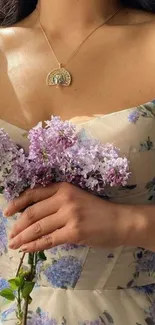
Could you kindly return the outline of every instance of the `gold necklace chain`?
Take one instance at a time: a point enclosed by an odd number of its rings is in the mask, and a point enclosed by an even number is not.
[[[39,14],[39,23],[40,27],[45,39],[47,42],[59,67],[58,69],[55,69],[48,73],[46,80],[46,84],[49,86],[70,86],[72,82],[72,78],[71,74],[67,69],[66,71],[65,67],[77,53],[86,41],[100,28],[104,25],[116,15],[120,10],[120,8],[111,15],[103,22],[89,33],[87,36],[71,54],[67,60],[64,64],[60,63],[53,48],[41,23]]]

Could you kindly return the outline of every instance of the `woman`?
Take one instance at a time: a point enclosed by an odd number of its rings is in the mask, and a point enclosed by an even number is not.
[[[7,279],[14,276],[19,259],[19,248],[26,252],[47,249],[47,260],[40,267],[40,275],[37,286],[33,293],[33,301],[30,308],[28,324],[105,325],[155,325],[154,283],[155,257],[155,219],[154,215],[155,183],[155,105],[153,99],[155,95],[154,79],[155,71],[155,32],[154,17],[155,5],[153,0],[122,1],[114,0],[48,0],[6,1],[0,0],[0,17],[2,26],[12,26],[0,29],[0,124],[19,145],[26,146],[25,132],[39,121],[49,119],[51,115],[58,115],[65,119],[70,119],[79,127],[83,127],[96,138],[104,142],[113,142],[129,158],[132,175],[129,184],[123,189],[112,190],[106,193],[109,198],[106,202],[71,185],[61,184],[29,191],[11,203],[7,207],[2,196],[0,203],[2,209],[6,207],[4,214],[9,217],[24,209],[19,220],[5,219],[1,212],[0,223],[0,290],[7,285]],[[1,323],[15,324],[15,316],[14,305],[0,299]],[[11,238],[8,249],[7,235],[11,229]],[[65,72],[61,70],[60,62],[64,63]],[[138,9],[146,9],[149,13]]]

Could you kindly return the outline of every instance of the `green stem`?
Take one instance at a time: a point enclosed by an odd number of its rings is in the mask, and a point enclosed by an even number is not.
[[[27,323],[28,306],[29,302],[29,298],[28,296],[24,303],[23,312],[22,311],[21,303],[22,305],[21,295],[21,288],[18,289],[17,302],[17,316],[20,325],[26,325]],[[33,281],[35,277],[36,273],[36,269],[38,260],[37,257],[37,253],[29,253],[29,258],[30,270],[29,277],[28,281]],[[22,257],[21,257],[19,265],[16,273],[16,277],[18,277],[20,273],[26,253],[23,253]]]
[[[19,321],[19,324],[21,325],[22,323],[22,314],[21,299],[21,295],[20,288],[18,289],[17,300],[17,317]],[[22,257],[21,257],[19,265],[16,273],[16,277],[18,277],[20,272],[21,268],[22,267],[25,256],[25,253],[23,253]]]
[[[21,257],[19,265],[16,273],[16,276],[17,278],[20,272],[20,270],[22,266],[26,253],[23,253],[22,257]]]
[[[28,308],[28,297],[25,301],[24,306],[23,316],[23,320],[22,325],[26,325],[27,324],[27,320]]]
[[[22,313],[21,304],[21,300],[20,289],[18,289],[17,304],[17,317],[19,321],[19,324],[22,324]]]
[[[31,257],[29,256],[30,258],[29,259],[31,262],[30,277],[30,281],[34,281],[33,280],[35,277],[36,272],[37,260],[37,253],[31,253]],[[23,321],[22,325],[27,325],[27,319],[28,309],[28,305],[29,297],[27,297],[27,299],[25,301],[24,308],[23,317]]]

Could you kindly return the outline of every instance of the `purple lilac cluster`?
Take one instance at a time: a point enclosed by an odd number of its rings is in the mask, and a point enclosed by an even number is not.
[[[104,195],[104,190],[106,186],[125,186],[130,175],[129,170],[129,164],[126,157],[120,157],[119,152],[112,144],[103,144],[94,138],[83,136],[83,131],[77,132],[76,127],[68,121],[63,122],[59,117],[53,117],[50,121],[46,121],[46,126],[44,129],[40,123],[30,131],[28,137],[30,142],[29,153],[25,154],[22,148],[21,149],[13,143],[3,129],[0,129],[0,187],[3,188],[3,193],[8,200],[12,199],[17,196],[28,187],[32,188],[38,184],[45,186],[54,182],[68,182],[94,192],[95,194]]]
[[[77,132],[76,127],[68,121],[62,122],[59,117],[53,117],[51,120],[46,122],[46,127],[43,129],[41,122],[33,129],[29,133],[30,146],[29,151],[29,159],[33,160],[35,168],[33,181],[34,185],[39,184],[45,185],[50,183],[53,181],[63,181],[72,183],[81,187],[89,189],[98,193],[102,192],[106,185],[114,186],[121,185],[125,185],[129,177],[129,172],[128,161],[125,157],[121,158],[117,149],[112,144],[103,144],[97,140],[89,137],[83,137],[83,132]],[[36,173],[36,168],[37,170],[37,176]]]
[[[15,144],[13,142],[5,132],[3,129],[0,129],[0,191],[2,191],[7,200],[9,200],[19,195],[23,190],[29,186],[30,176],[29,174],[31,169],[30,168],[30,163],[28,159],[26,157],[24,153],[23,149],[21,149]]]
[[[30,141],[29,154],[29,160],[34,161],[34,170],[32,173],[32,186],[39,184],[45,186],[53,182],[60,181],[62,177],[61,173],[60,168],[62,161],[65,156],[66,149],[72,147],[76,143],[78,138],[77,136],[75,127],[67,121],[63,122],[59,117],[53,117],[50,121],[46,121],[46,126],[44,129],[41,122],[35,127],[30,131],[28,137]]]

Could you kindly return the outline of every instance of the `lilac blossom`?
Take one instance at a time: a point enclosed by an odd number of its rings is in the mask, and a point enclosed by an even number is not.
[[[29,176],[30,171],[29,162],[24,153],[23,149],[18,148],[4,131],[3,129],[0,129],[0,188],[7,200],[10,200],[19,195],[25,188],[29,186],[30,177]]]
[[[57,117],[53,117],[51,120],[46,122],[46,126],[44,130],[39,122],[38,126],[31,130],[29,134],[30,145],[29,152],[29,159],[32,159],[35,167],[33,181],[34,185],[39,184],[45,185],[49,184],[53,181],[63,181],[71,183],[94,192],[100,194],[104,191],[105,186],[116,186],[120,185],[125,186],[130,175],[129,170],[129,164],[127,158],[119,156],[119,151],[111,144],[104,144],[93,138],[82,136],[83,131],[77,132],[75,127],[69,121],[63,122]]]
[[[68,182],[93,192],[95,194],[104,195],[104,190],[106,186],[122,186],[126,185],[130,175],[129,170],[129,164],[126,157],[120,157],[119,152],[112,144],[103,144],[99,141],[84,134],[84,130],[77,132],[76,127],[68,121],[63,122],[59,117],[53,117],[51,120],[46,122],[46,126],[44,129],[40,123],[30,131],[28,137],[30,141],[29,152],[24,154],[24,150],[13,143],[3,129],[0,129],[0,186],[3,193],[8,200],[12,199],[20,194],[28,187],[32,188],[39,184],[45,186],[54,182]]]

